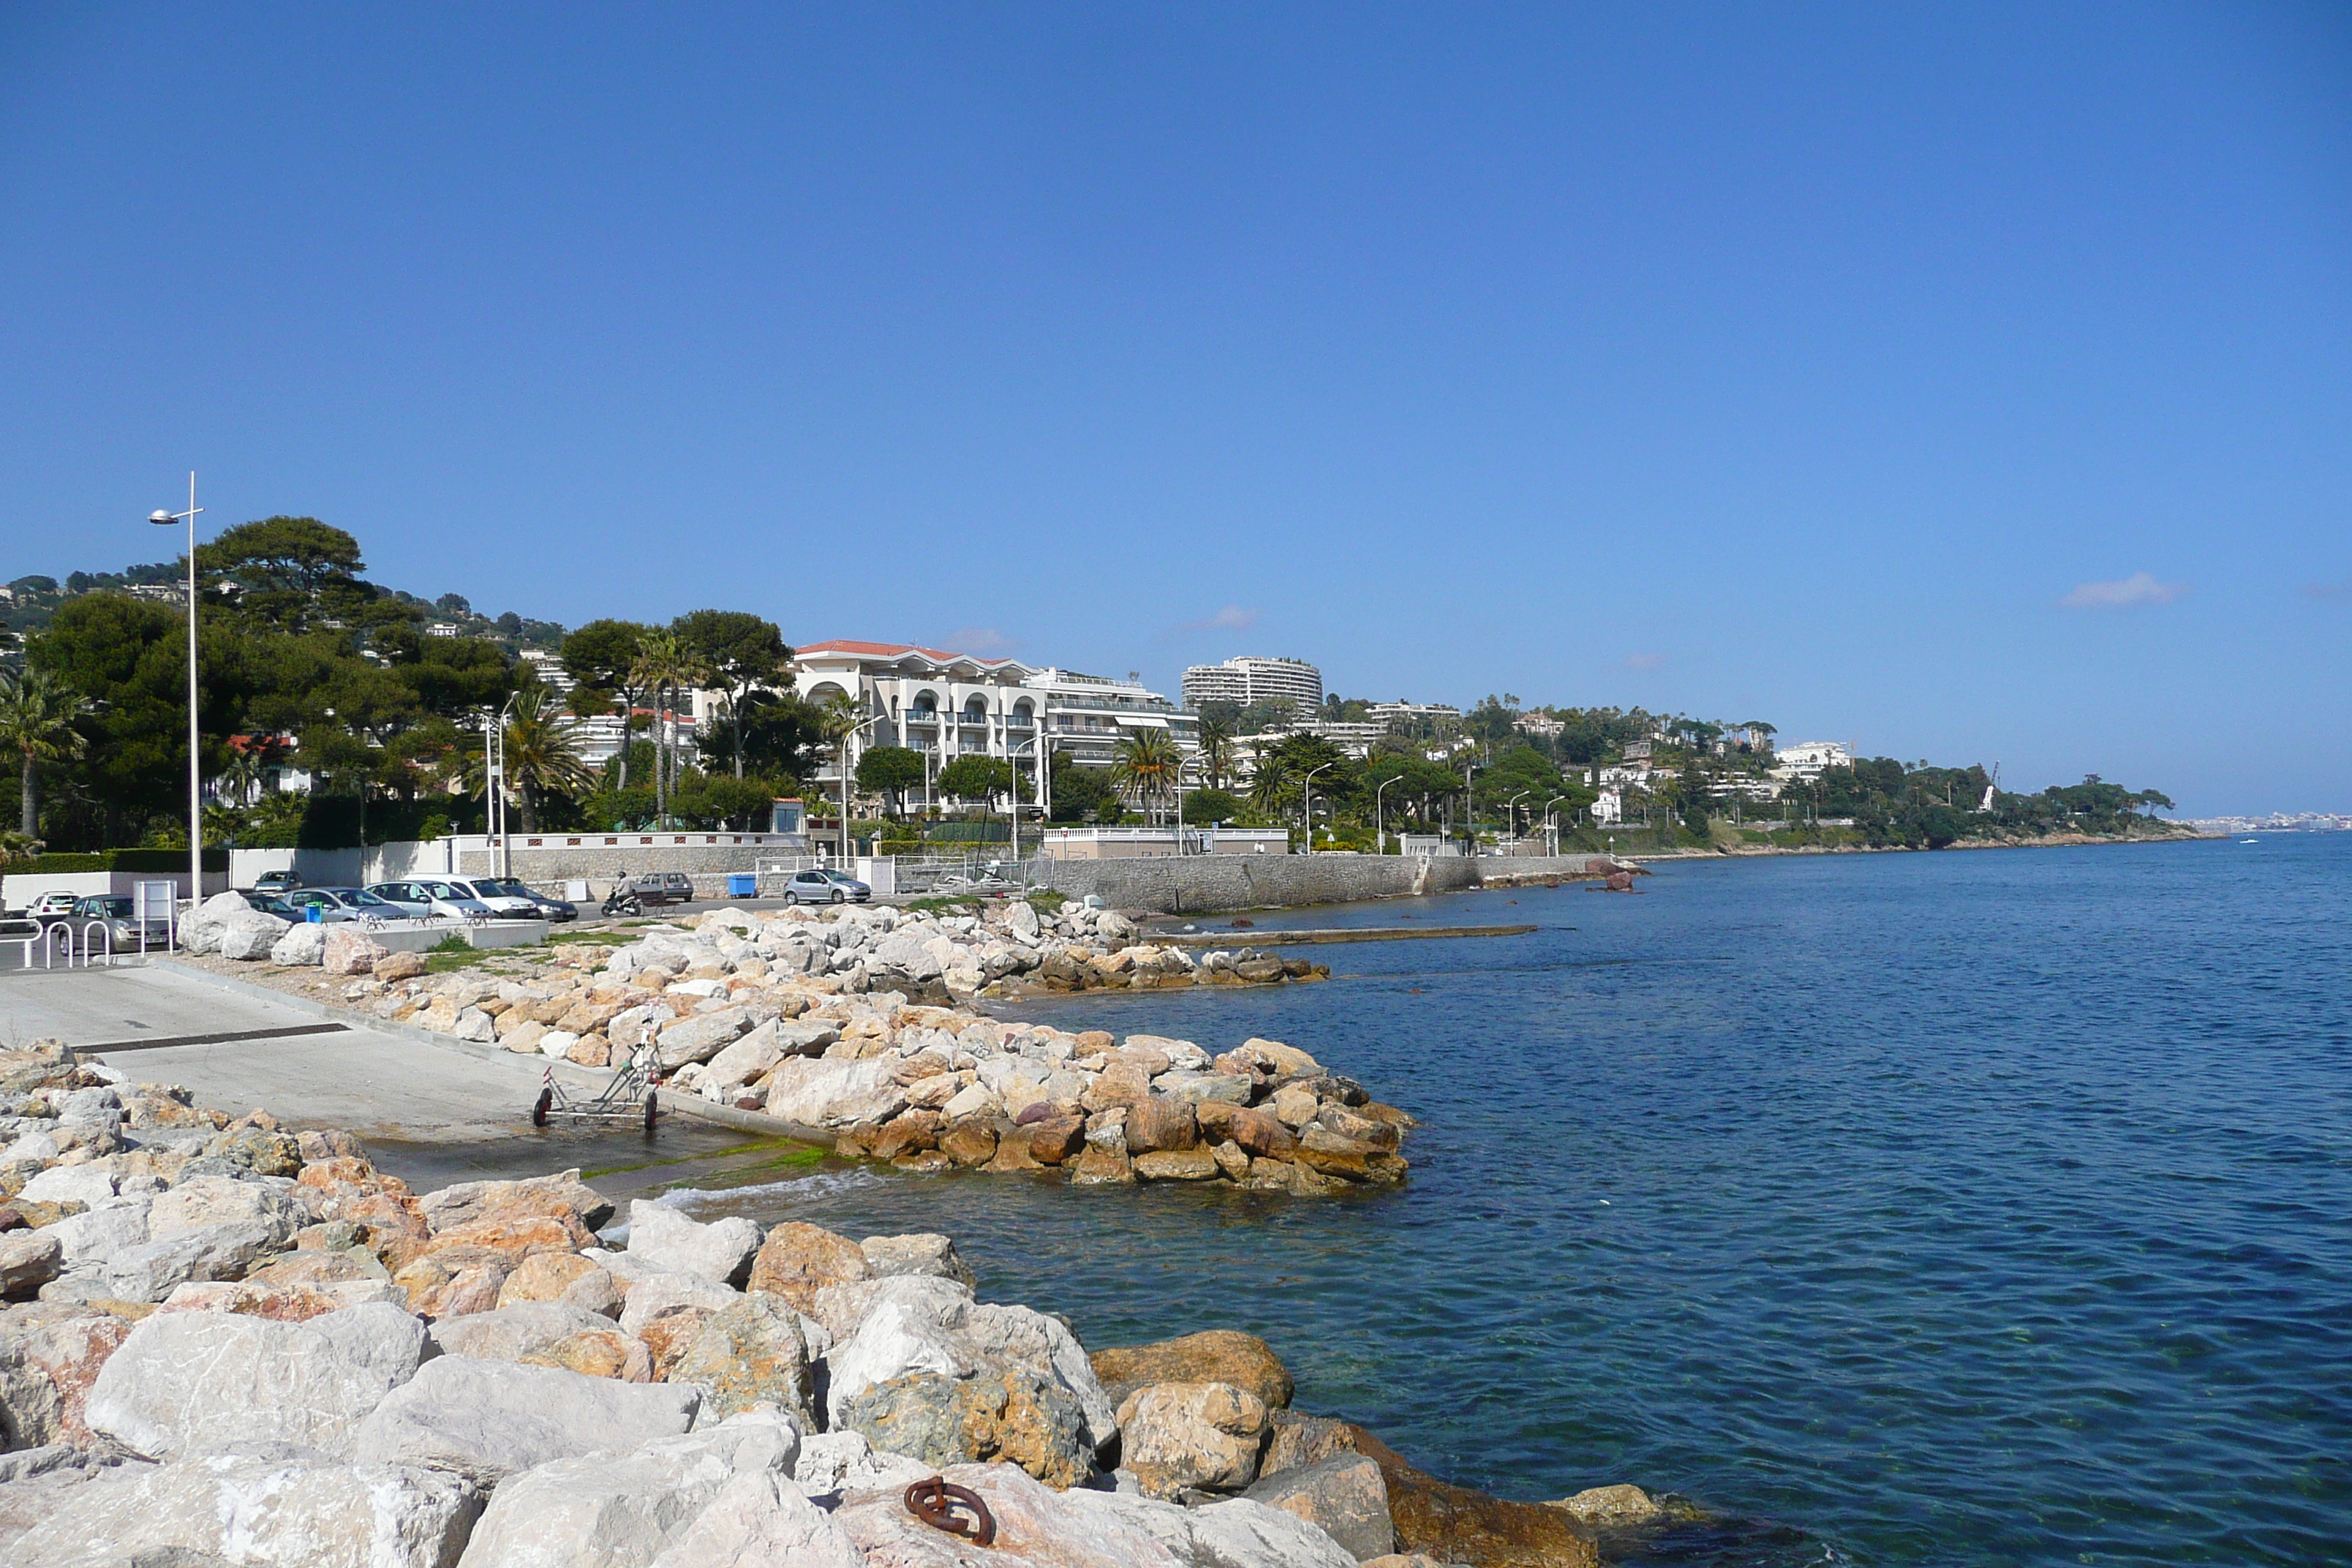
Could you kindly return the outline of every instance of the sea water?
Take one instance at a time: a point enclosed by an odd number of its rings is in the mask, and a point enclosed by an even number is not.
[[[929,1228],[956,1235],[987,1297],[1061,1310],[1097,1346],[1234,1326],[1268,1338],[1297,1376],[1298,1407],[1360,1420],[1427,1471],[1530,1500],[1622,1480],[1690,1500],[1707,1518],[1609,1542],[1614,1561],[1696,1563],[2309,1563],[2352,1561],[2352,834],[2236,842],[1664,863],[1629,896],[1570,886],[1258,916],[1261,926],[1533,921],[1526,937],[1328,946],[1328,984],[1080,997],[1021,1009],[1066,1027],[1176,1035],[1221,1051],[1255,1034],[1294,1043],[1422,1117],[1402,1189],[1325,1202],[1196,1188],[1074,1189],[1012,1177],[912,1177],[845,1167],[740,1194],[679,1194],[693,1211],[811,1219],[856,1235]]]

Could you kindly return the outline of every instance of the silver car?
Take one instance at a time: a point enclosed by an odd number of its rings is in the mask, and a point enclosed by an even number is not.
[[[318,910],[317,920],[322,923],[342,923],[369,921],[384,921],[408,918],[404,910],[361,888],[299,888],[288,890],[282,901],[302,912],[300,918],[309,920],[312,910]]]
[[[472,896],[470,889],[461,891],[459,885],[445,879],[415,879],[373,884],[365,891],[399,909],[406,918],[461,920],[488,918],[491,911],[486,904]]]

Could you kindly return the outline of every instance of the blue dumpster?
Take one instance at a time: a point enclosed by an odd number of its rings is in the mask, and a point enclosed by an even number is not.
[[[757,873],[730,873],[728,878],[728,890],[730,898],[751,898],[757,896]]]

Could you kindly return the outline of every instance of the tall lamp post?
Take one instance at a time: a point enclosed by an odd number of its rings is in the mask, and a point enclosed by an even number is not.
[[[1401,781],[1405,775],[1401,773],[1381,783],[1376,789],[1376,854],[1385,855],[1384,818],[1382,815],[1382,796],[1386,788]]]
[[[1020,858],[1019,802],[1018,798],[1019,769],[1017,759],[1023,750],[1036,746],[1045,737],[1041,732],[1017,746],[1009,748],[1006,758],[1011,764],[1011,777],[1012,781],[1010,815],[1012,840],[1012,862],[1017,866]]]
[[[1310,770],[1307,775],[1303,787],[1302,812],[1307,850],[1312,853],[1312,782],[1315,775],[1335,764],[1327,763]]]
[[[1465,854],[1475,858],[1475,790],[1471,780],[1482,763],[1465,763]]]
[[[1516,823],[1516,802],[1533,791],[1524,790],[1512,796],[1507,805],[1507,823],[1506,831],[1510,834],[1515,842],[1517,837]]]
[[[189,501],[186,512],[174,514],[162,509],[152,513],[148,521],[161,527],[184,521],[187,526],[188,665],[188,741],[191,904],[192,910],[202,902],[202,871],[201,790],[197,636],[197,587],[194,520],[201,510],[195,502],[195,473],[189,475]]]
[[[1551,808],[1570,796],[1561,794],[1548,800],[1542,808],[1545,815],[1550,840],[1549,847],[1551,858],[1558,858],[1558,826],[1556,818],[1551,814]]]

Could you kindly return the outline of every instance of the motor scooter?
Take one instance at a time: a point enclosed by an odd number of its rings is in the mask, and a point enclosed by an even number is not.
[[[606,919],[620,916],[636,916],[642,914],[642,905],[635,892],[624,885],[616,885],[607,895],[602,905],[602,913]]]

